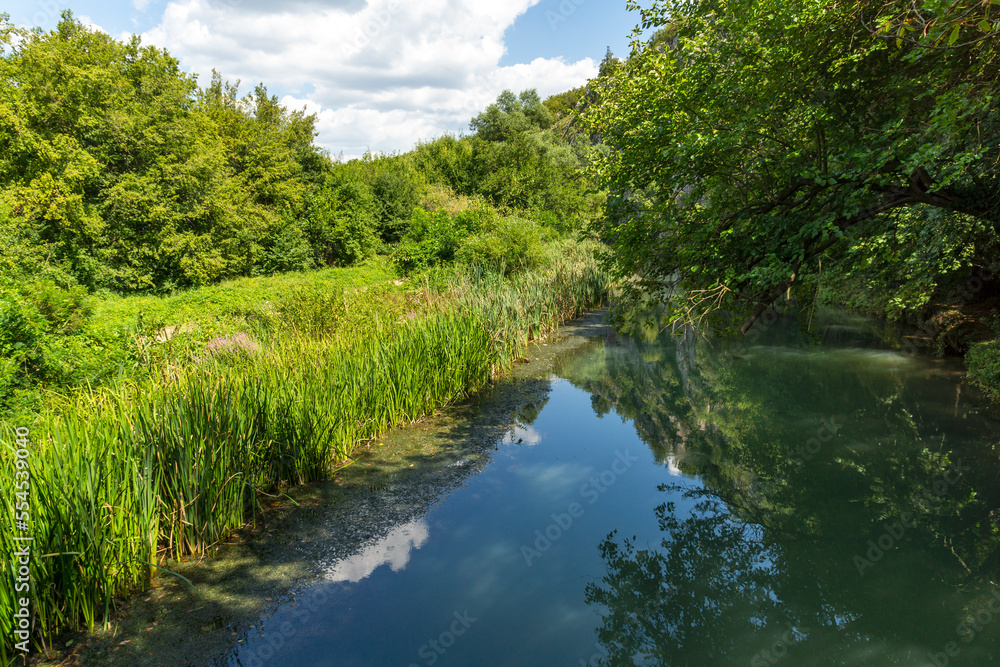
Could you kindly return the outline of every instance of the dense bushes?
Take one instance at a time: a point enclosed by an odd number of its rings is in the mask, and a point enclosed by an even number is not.
[[[497,220],[492,225],[482,228],[464,240],[456,252],[456,259],[461,263],[472,266],[482,266],[501,275],[533,269],[543,264],[545,257],[543,241],[544,231],[533,221],[509,216]]]
[[[140,45],[138,38],[126,43],[87,28],[67,12],[54,32],[18,30],[0,16],[0,186],[0,237],[6,250],[0,261],[0,276],[12,281],[19,273],[62,275],[94,291],[170,293],[173,289],[218,283],[222,279],[353,264],[406,239],[414,260],[399,265],[417,267],[451,259],[455,247],[416,248],[411,242],[425,232],[409,230],[422,203],[476,200],[502,213],[531,218],[563,232],[578,229],[597,214],[600,204],[581,172],[591,145],[588,138],[573,140],[554,126],[555,118],[532,89],[517,95],[506,91],[470,124],[475,134],[462,138],[444,137],[401,155],[369,155],[346,162],[333,161],[314,145],[316,117],[283,108],[262,84],[241,98],[238,83],[227,82],[216,72],[203,90],[165,50]],[[456,233],[475,232],[459,221]]]
[[[79,351],[74,345],[65,346],[65,340],[77,333],[92,316],[92,302],[80,285],[60,285],[50,278],[39,278],[22,283],[17,287],[0,287],[0,415],[19,392],[24,392],[26,403],[30,406],[37,397],[29,389],[40,383],[66,384],[86,380],[78,372],[80,361]]]
[[[991,323],[994,332],[998,337],[993,340],[978,343],[971,346],[966,356],[969,379],[976,385],[983,390],[994,400],[1000,402],[1000,313],[994,312]]]
[[[533,216],[546,215],[564,230],[579,229],[599,216],[604,197],[594,190],[582,171],[593,149],[588,137],[565,138],[554,129],[534,128],[503,134],[493,128],[490,135],[501,138],[488,140],[479,135],[458,139],[446,136],[418,146],[409,156],[431,182],[443,185],[462,195],[479,197],[502,211],[518,211]]]
[[[402,272],[411,273],[454,261],[467,265],[477,265],[502,274],[534,268],[542,264],[544,255],[543,242],[554,233],[547,233],[533,220],[515,216],[502,216],[488,206],[481,206],[451,215],[444,211],[428,212],[418,209],[414,213],[406,236],[394,253],[394,259]]]
[[[346,266],[368,258],[374,253],[378,240],[376,214],[376,203],[370,191],[358,182],[349,181],[337,183],[336,179],[330,177],[312,194],[306,218],[306,234],[313,252],[315,263],[324,266]]]
[[[977,344],[968,351],[966,358],[970,380],[990,395],[993,400],[1000,401],[1000,339]]]
[[[67,13],[53,33],[17,30],[0,18],[0,147],[0,199],[7,203],[2,234],[30,271],[60,269],[88,288],[132,292],[210,283],[228,277],[284,268],[275,257],[296,241],[286,230],[300,215],[307,190],[306,172],[318,168],[312,117],[285,110],[261,85],[243,99],[217,76],[203,92],[164,50],[141,46],[137,38],[126,44],[88,28]],[[31,252],[44,245],[45,253]]]

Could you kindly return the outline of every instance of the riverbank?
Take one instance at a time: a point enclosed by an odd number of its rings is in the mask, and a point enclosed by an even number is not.
[[[674,664],[716,664],[720,641],[735,664],[749,664],[775,646],[790,626],[809,628],[788,651],[789,661],[804,665],[830,658],[853,665],[861,654],[899,661],[937,651],[956,637],[955,628],[989,602],[996,554],[996,411],[963,387],[959,362],[899,354],[874,335],[880,323],[822,311],[814,321],[818,340],[789,320],[774,323],[754,346],[697,336],[599,337],[556,356],[549,376],[527,375],[502,423],[491,411],[462,410],[487,403],[494,390],[390,434],[348,469],[333,502],[309,507],[298,490],[252,539],[223,549],[239,559],[233,577],[218,569],[204,582],[194,578],[219,561],[188,562],[177,572],[233,601],[200,600],[179,580],[137,604],[114,630],[91,637],[77,664],[269,665],[399,665],[435,663],[553,665],[571,661],[628,663],[635,651],[621,647],[619,627]],[[997,647],[997,633],[986,630],[962,650],[961,664],[988,664]],[[700,613],[712,609],[709,625],[673,628],[656,620]],[[242,549],[271,542],[270,562]],[[307,515],[316,531],[285,533]],[[831,607],[851,625],[829,624]],[[290,566],[306,575],[282,582]],[[524,355],[554,348],[551,338]],[[239,616],[229,610],[262,599]],[[456,612],[473,626],[452,626]],[[430,494],[414,488],[425,479]]]
[[[355,464],[338,470],[329,480],[289,489],[286,497],[268,502],[254,526],[248,526],[222,545],[214,557],[166,561],[162,564],[191,581],[196,590],[171,574],[158,574],[149,593],[124,603],[110,628],[64,637],[40,664],[132,666],[137,665],[200,665],[223,659],[255,632],[254,622],[324,578],[351,556],[363,570],[389,561],[391,548],[405,548],[421,538],[418,533],[400,536],[431,508],[487,465],[497,444],[523,416],[535,414],[547,400],[554,358],[608,332],[603,311],[595,311],[529,346],[510,373],[468,399],[443,408],[417,422],[392,431],[356,451]]]
[[[14,364],[10,358],[0,358],[0,418],[28,422],[37,414],[52,410],[52,398],[86,389],[157,378],[203,354],[211,342],[243,333],[263,342],[299,326],[299,317],[315,311],[334,295],[347,295],[376,286],[404,293],[407,288],[389,284],[398,277],[389,259],[377,257],[357,266],[236,279],[162,295],[87,294],[83,289],[65,289],[44,280],[33,286],[33,302],[28,303],[17,290],[2,290],[6,308],[2,316],[8,329],[4,338],[21,342],[27,351],[23,364]]]
[[[926,354],[939,357],[950,356],[961,358],[966,366],[968,381],[1000,404],[1000,297],[993,296],[980,301],[931,304],[922,316],[911,313],[906,316],[894,319],[879,315],[884,319],[883,338],[895,348],[907,354]]]
[[[471,270],[425,278],[422,288],[404,292],[394,285],[360,291],[352,296],[318,294],[296,315],[297,326],[267,340],[232,336],[186,366],[169,368],[165,376],[68,398],[31,425],[31,564],[35,644],[48,647],[63,630],[93,629],[110,617],[117,602],[149,588],[153,563],[211,553],[214,546],[259,514],[264,499],[285,493],[288,488],[322,479],[338,466],[354,464],[353,451],[394,427],[414,421],[508,373],[529,342],[546,336],[560,324],[605,301],[608,280],[596,266],[590,247],[569,243],[546,269],[504,278]],[[0,593],[0,628],[9,642],[15,603],[12,590]],[[3,531],[3,547],[13,553],[14,516],[5,515],[10,529]],[[13,442],[16,424],[4,424],[3,442]],[[2,449],[2,464],[14,468],[14,450]],[[4,496],[14,498],[13,479],[5,480]]]

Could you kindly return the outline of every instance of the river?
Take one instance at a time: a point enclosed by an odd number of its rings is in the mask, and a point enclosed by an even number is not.
[[[230,624],[232,643],[205,664],[241,666],[482,665],[749,665],[989,665],[1000,660],[1000,586],[998,412],[966,385],[958,362],[902,355],[887,348],[864,318],[828,312],[806,333],[794,321],[766,325],[752,343],[709,340],[690,331],[623,339],[592,321],[552,344],[540,375],[510,379],[508,388],[522,386],[517,408],[465,449],[464,440],[491,399],[488,393],[453,414],[393,433],[383,445],[421,465],[420,441],[446,439],[429,468],[452,471],[451,482],[415,494],[405,468],[372,485],[348,515],[377,527],[347,547],[305,549],[315,575],[276,594],[251,623]],[[341,516],[330,533],[346,530]]]

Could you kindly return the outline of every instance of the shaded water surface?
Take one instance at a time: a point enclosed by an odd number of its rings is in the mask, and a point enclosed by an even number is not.
[[[774,325],[751,346],[664,334],[641,341],[602,335],[558,356],[543,398],[527,408],[461,486],[352,555],[319,562],[325,576],[287,597],[254,626],[223,665],[750,665],[988,665],[1000,663],[1000,605],[998,416],[964,384],[960,367],[949,362],[907,357],[880,347],[863,322],[833,318],[807,335],[792,325]],[[388,492],[384,503],[406,502]]]

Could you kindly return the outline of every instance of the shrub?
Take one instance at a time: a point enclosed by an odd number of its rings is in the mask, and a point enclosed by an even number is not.
[[[295,220],[286,220],[284,224],[274,237],[270,247],[264,254],[263,270],[264,274],[271,274],[292,271],[302,271],[310,269],[315,265],[312,248],[304,231]]]
[[[323,265],[347,266],[363,260],[373,255],[379,240],[376,230],[376,204],[371,193],[363,183],[356,181],[348,181],[338,184],[330,182],[314,193],[307,218],[306,233],[313,248],[317,262]]]
[[[208,341],[205,348],[206,352],[213,356],[220,356],[224,358],[239,358],[260,353],[262,348],[259,343],[244,332],[239,332],[233,335],[216,337]]]
[[[471,231],[470,225],[476,225],[479,221],[477,214],[470,212],[463,212],[454,217],[450,216],[443,210],[431,212],[416,208],[411,218],[408,232],[394,254],[394,259],[400,271],[406,274],[422,271],[428,268],[452,261],[463,237]]]
[[[987,393],[993,400],[1000,401],[1000,338],[990,341],[976,344],[972,346],[966,356],[966,361],[968,369],[968,377],[973,383]]]
[[[9,291],[0,296],[0,405],[6,405],[15,391],[26,386],[33,379],[40,377],[44,371],[44,356],[42,350],[44,335],[43,319],[38,312],[30,307],[20,295]]]
[[[456,253],[456,260],[464,264],[481,266],[503,274],[516,273],[537,267],[545,262],[545,254],[543,240],[543,232],[539,226],[531,221],[511,216],[499,220],[484,230],[465,239]]]
[[[38,382],[72,380],[73,370],[84,362],[85,351],[67,345],[88,320],[92,312],[91,302],[83,287],[75,283],[61,285],[47,277],[22,283],[18,287],[0,290],[0,407],[10,407],[17,390],[28,389]]]
[[[24,285],[22,293],[44,321],[45,330],[50,333],[69,334],[78,331],[91,316],[93,308],[85,288],[74,282],[60,284],[51,279],[42,279]]]
[[[459,194],[446,185],[434,184],[428,186],[421,199],[419,204],[422,209],[433,212],[442,211],[454,216],[473,207],[474,203],[469,197]]]

